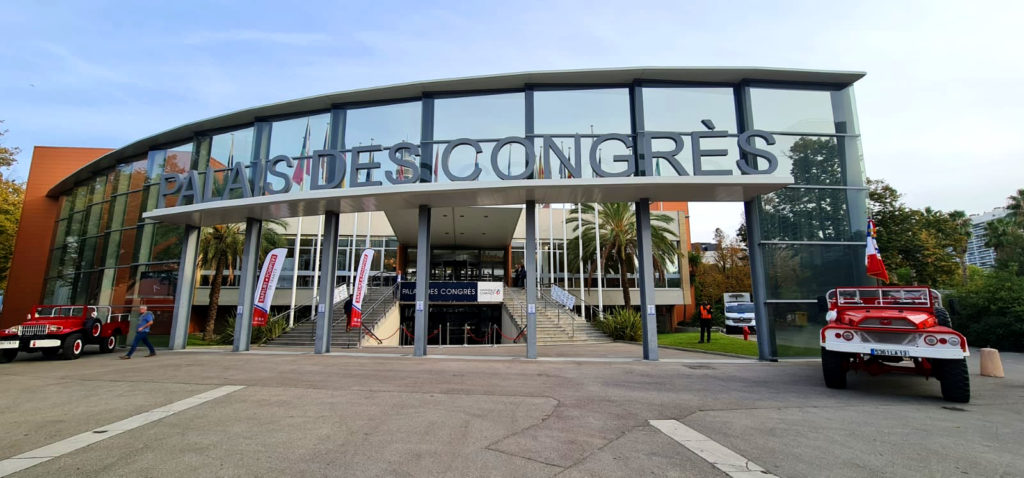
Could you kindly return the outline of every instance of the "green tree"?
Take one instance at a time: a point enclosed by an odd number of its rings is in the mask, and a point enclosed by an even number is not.
[[[637,234],[634,207],[631,203],[605,203],[599,209],[600,231],[600,258],[603,272],[618,274],[626,308],[631,307],[628,274],[635,272],[637,261]],[[581,232],[583,245],[582,257],[586,258],[585,267],[591,280],[597,269],[597,257],[593,218],[595,209],[590,203],[581,206],[582,220],[574,209],[567,218],[576,236],[569,239],[570,247],[568,257],[569,263],[578,263],[581,253],[578,245]],[[655,272],[662,278],[672,264],[678,264],[681,253],[676,243],[677,234],[671,229],[672,217],[666,214],[652,213],[651,218],[652,253]]]
[[[966,336],[970,345],[977,347],[992,347],[1006,351],[1024,352],[1024,277],[1014,274],[1014,271],[1004,268],[988,271],[972,267],[967,285],[957,290],[953,297],[957,298],[957,306],[954,311],[953,324],[955,328]]]
[[[208,313],[203,335],[203,340],[210,341],[214,339],[214,332],[222,286],[226,272],[229,283],[233,279],[238,260],[244,252],[244,224],[227,224],[205,228],[201,237],[199,247],[198,268],[212,270]],[[273,249],[284,245],[284,239],[273,227],[284,227],[284,222],[277,220],[264,221],[260,242],[261,248],[259,262],[261,266],[264,257]]]
[[[938,287],[951,286],[962,281],[966,251],[966,243],[970,236],[969,222],[962,211],[945,212],[927,207],[923,210],[912,209],[902,202],[902,195],[893,187],[884,181],[868,179],[869,205],[876,223],[879,249],[890,273],[891,282],[899,284],[922,284]]]
[[[13,255],[15,242],[24,196],[24,184],[13,180],[9,178],[9,171],[17,161],[16,156],[20,153],[20,149],[16,147],[6,147],[0,142],[0,290],[6,289],[9,271]],[[0,130],[0,140],[7,131],[8,130]]]
[[[751,290],[751,278],[748,253],[738,238],[731,238],[720,229],[716,228],[714,235],[714,241],[716,250],[710,261],[700,264],[697,276],[697,281],[701,286],[696,298],[698,303],[716,304],[715,311],[720,309],[723,294],[730,292],[747,292]]]
[[[802,241],[849,240],[852,232],[846,194],[842,190],[824,189],[786,188],[761,197],[761,208],[764,213],[762,231],[764,239]],[[810,184],[843,185],[837,142],[833,139],[802,137],[795,141],[787,153],[787,157],[792,161],[791,171],[796,184]],[[742,235],[745,243],[745,230]],[[857,229],[863,226],[855,225]]]
[[[986,231],[987,235],[986,246],[994,249],[996,254],[996,268],[1003,270],[1007,270],[1018,276],[1024,276],[1024,189],[1019,189],[1016,193],[1008,197],[1007,207],[1008,213],[1003,217],[986,223]]]

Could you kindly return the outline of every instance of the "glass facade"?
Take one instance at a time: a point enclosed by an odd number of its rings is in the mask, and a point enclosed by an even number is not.
[[[295,112],[214,131],[196,131],[173,147],[160,147],[129,159],[74,186],[62,196],[47,273],[46,302],[85,302],[130,307],[143,301],[167,312],[172,304],[184,228],[141,219],[143,213],[157,208],[160,175],[195,171],[204,191],[219,199],[240,198],[243,191],[227,187],[231,170],[280,155],[303,157],[318,149],[340,149],[352,172],[354,163],[361,165],[355,178],[350,174],[336,187],[419,175],[419,181],[448,182],[453,177],[497,182],[505,174],[538,179],[592,177],[603,175],[674,176],[694,174],[696,168],[740,175],[738,160],[764,168],[765,158],[746,157],[737,144],[744,130],[761,129],[774,135],[774,144],[755,136],[748,144],[772,153],[778,160],[777,176],[791,175],[796,183],[753,201],[763,237],[757,246],[763,254],[769,320],[776,325],[780,353],[817,343],[812,334],[805,334],[824,320],[805,306],[832,286],[865,283],[862,249],[866,219],[865,175],[852,88],[825,85],[742,82],[734,85],[637,81],[610,85],[535,85],[512,90],[434,93],[380,103],[337,104],[328,110]],[[281,287],[312,285],[314,242],[306,237],[299,246],[299,275],[293,275],[291,253],[282,275]],[[372,237],[371,242],[378,250],[374,270],[384,274],[394,270],[400,255],[393,237]],[[308,189],[312,161],[296,160],[287,167],[293,193]],[[542,243],[544,275],[560,274],[561,245]],[[346,282],[354,242],[343,233],[339,240],[338,282]],[[495,277],[500,271],[496,257],[475,257],[475,275]],[[675,265],[659,286],[677,284],[679,266]],[[282,188],[289,179],[268,176],[268,188]],[[512,244],[510,262],[522,261],[521,249]],[[323,179],[330,181],[331,164],[322,164]],[[166,198],[166,206],[179,206],[177,194]],[[408,251],[406,262],[413,266],[416,251]],[[390,151],[400,141],[412,147]],[[529,150],[539,160],[528,166]],[[524,139],[499,144],[506,136]],[[388,157],[408,161],[397,167]],[[579,166],[566,168],[559,157]],[[209,282],[208,274],[200,274],[200,283]],[[366,239],[354,238],[355,249]]]
[[[825,324],[825,317],[814,305],[816,297],[839,285],[869,285],[874,282],[866,275],[863,253],[867,216],[867,191],[852,89],[813,89],[772,85],[763,87],[753,86],[744,91],[749,103],[748,124],[753,128],[767,130],[775,135],[776,144],[763,146],[778,158],[780,170],[790,171],[795,183],[779,191],[764,195],[755,200],[761,232],[760,250],[763,256],[768,314],[773,326],[779,355],[818,355],[816,331]]]

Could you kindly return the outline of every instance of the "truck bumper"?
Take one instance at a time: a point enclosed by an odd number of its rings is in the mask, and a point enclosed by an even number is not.
[[[18,349],[20,346],[20,341],[16,338],[12,339],[8,338],[0,339],[0,349]]]

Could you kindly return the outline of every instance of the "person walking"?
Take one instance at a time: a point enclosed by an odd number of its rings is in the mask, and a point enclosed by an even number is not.
[[[698,343],[705,343],[705,333],[706,335],[706,342],[711,343],[711,324],[712,320],[711,305],[706,302],[699,307],[700,318],[699,319],[700,339]]]
[[[522,288],[525,287],[527,276],[527,272],[523,264],[519,264],[519,268],[517,274],[518,283],[518,287]]]
[[[154,317],[152,313],[148,311],[147,306],[143,305],[139,308],[140,313],[139,324],[131,347],[127,353],[119,358],[124,359],[130,359],[141,341],[148,348],[149,353],[146,357],[156,356],[156,352],[148,337],[152,325],[154,321]]]

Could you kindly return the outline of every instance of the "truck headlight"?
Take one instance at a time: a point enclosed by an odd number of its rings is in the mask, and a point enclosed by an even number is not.
[[[16,335],[20,334],[20,326],[15,326],[8,328],[3,331],[6,334],[12,334]]]
[[[54,333],[62,331],[63,327],[62,326],[54,325],[49,325],[47,328],[47,333]]]
[[[948,341],[949,345],[954,346],[959,346],[960,344],[960,339],[956,337],[952,337],[948,339]]]

